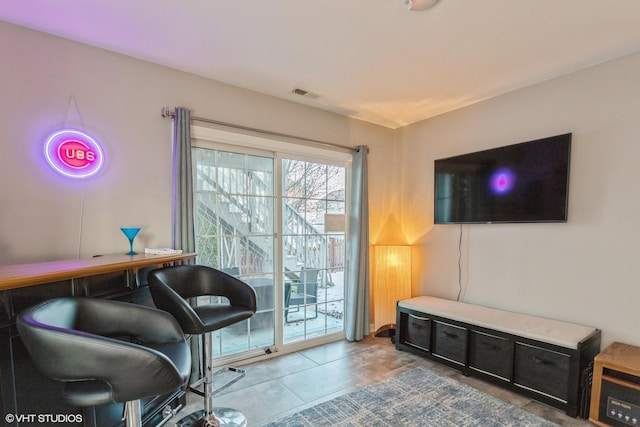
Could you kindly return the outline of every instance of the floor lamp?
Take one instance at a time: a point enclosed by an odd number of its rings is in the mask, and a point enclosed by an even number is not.
[[[374,286],[373,290],[374,308],[374,321],[375,335],[381,337],[391,337],[395,335],[396,309],[397,301],[411,297],[411,247],[406,245],[402,246],[381,246],[374,246]]]

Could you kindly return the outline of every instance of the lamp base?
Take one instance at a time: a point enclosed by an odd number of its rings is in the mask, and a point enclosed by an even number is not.
[[[394,337],[396,333],[396,325],[394,324],[388,324],[380,327],[375,333],[375,337]]]

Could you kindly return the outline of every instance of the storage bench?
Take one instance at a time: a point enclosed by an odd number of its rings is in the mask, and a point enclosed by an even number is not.
[[[586,418],[588,414],[589,392],[588,374],[593,360],[600,350],[600,330],[582,325],[516,313],[428,296],[421,296],[397,302],[397,317],[396,348],[424,356],[460,370],[463,374],[478,376],[566,411],[569,416]]]

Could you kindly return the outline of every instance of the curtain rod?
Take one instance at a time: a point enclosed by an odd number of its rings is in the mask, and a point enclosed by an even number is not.
[[[236,129],[254,132],[265,135],[295,139],[315,144],[336,148],[344,149],[352,151],[357,151],[357,148],[308,138],[300,137],[282,133],[254,128],[210,119],[193,116],[189,117],[193,121],[197,121],[205,123],[224,126]],[[173,108],[169,107],[162,107],[161,114],[163,118],[170,118],[173,120],[175,117],[175,112]]]

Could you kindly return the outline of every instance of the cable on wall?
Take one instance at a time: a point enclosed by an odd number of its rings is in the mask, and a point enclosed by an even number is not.
[[[80,217],[78,233],[76,253],[76,257],[79,259],[81,255],[81,251],[83,228],[85,205],[85,184],[82,184],[81,189],[81,200],[80,211],[79,215]],[[83,118],[79,109],[79,107],[74,95],[72,94],[69,98],[66,110],[65,115],[63,126],[65,129],[69,126],[68,121],[69,113],[72,103],[75,108],[76,113],[80,123],[81,129],[84,133],[86,131]]]
[[[460,224],[459,242],[458,247],[459,252],[458,265],[458,281],[459,289],[456,301],[460,301],[461,294],[462,290],[462,245],[463,231],[462,224]]]

